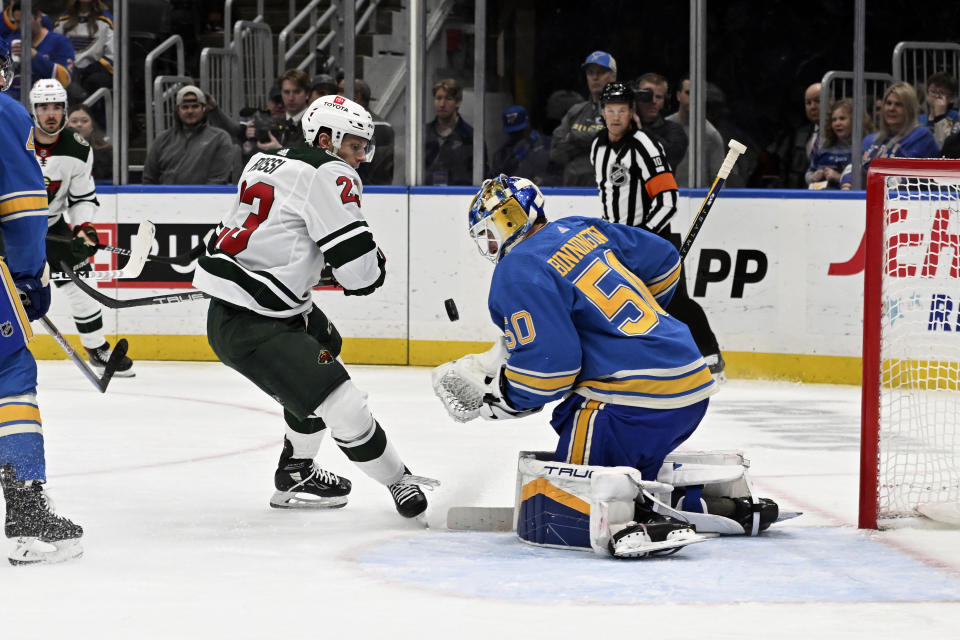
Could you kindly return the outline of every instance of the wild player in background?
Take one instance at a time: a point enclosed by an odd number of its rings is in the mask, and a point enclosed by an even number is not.
[[[14,548],[9,557],[12,564],[60,561],[80,556],[82,528],[69,520],[56,515],[43,487],[46,479],[43,431],[37,400],[37,365],[26,345],[32,335],[28,321],[41,318],[50,306],[50,291],[44,245],[47,228],[47,201],[42,174],[35,157],[32,121],[23,106],[4,93],[0,93],[0,242],[3,257],[0,261],[0,479],[5,501],[5,535],[14,540]],[[5,91],[13,77],[9,44],[0,39],[0,90]]]
[[[411,475],[367,405],[365,393],[355,386],[339,357],[342,342],[339,332],[312,300],[312,290],[327,263],[346,295],[370,295],[384,283],[386,262],[361,212],[362,184],[355,169],[373,156],[373,122],[369,113],[351,100],[332,95],[319,98],[308,107],[302,119],[306,148],[287,148],[253,155],[241,175],[238,200],[215,231],[206,256],[199,260],[193,285],[211,296],[207,326],[209,343],[222,362],[235,369],[283,405],[287,428],[270,505],[279,508],[345,506],[352,483],[318,466],[314,461],[328,427],[341,450],[370,477],[388,487],[400,515],[413,518],[425,512],[428,502],[418,485],[435,486],[437,481]]]
[[[35,126],[36,155],[44,175],[49,203],[49,212],[46,249],[49,263],[59,272],[61,262],[67,262],[75,271],[87,273],[93,270],[89,260],[97,252],[98,234],[92,223],[99,209],[94,180],[92,175],[93,151],[88,142],[74,130],[66,127],[67,92],[57,80],[43,79],[36,82],[29,95]],[[111,354],[111,347],[104,334],[101,306],[68,280],[55,283],[68,297],[74,321],[91,365],[102,373]],[[130,358],[123,356],[115,372],[115,377],[133,377],[135,373]],[[72,241],[68,243],[51,240],[52,235]]]

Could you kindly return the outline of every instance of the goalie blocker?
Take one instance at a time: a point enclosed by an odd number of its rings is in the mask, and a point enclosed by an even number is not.
[[[778,507],[772,500],[754,498],[747,471],[749,464],[742,454],[735,452],[705,452],[675,453],[668,457],[656,482],[643,480],[638,470],[627,467],[603,467],[552,462],[552,452],[521,452],[519,459],[514,521],[518,537],[529,544],[559,548],[590,549],[599,554],[623,558],[639,558],[676,553],[684,546],[706,540],[705,533],[729,535],[756,535],[778,520]]]

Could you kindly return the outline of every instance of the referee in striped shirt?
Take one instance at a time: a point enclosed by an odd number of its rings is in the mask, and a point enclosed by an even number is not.
[[[670,222],[676,211],[678,196],[677,184],[660,143],[639,129],[635,109],[635,94],[624,83],[612,82],[605,86],[600,99],[602,114],[606,127],[598,133],[591,146],[590,155],[603,208],[603,219],[645,229],[669,240],[679,249],[681,236],[671,233]],[[722,380],[724,363],[719,347],[702,307],[688,295],[685,279],[681,277],[666,311],[686,324],[712,373]]]

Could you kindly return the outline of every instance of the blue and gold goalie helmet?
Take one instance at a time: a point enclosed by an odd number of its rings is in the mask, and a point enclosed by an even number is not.
[[[515,244],[526,236],[535,222],[545,221],[543,194],[530,179],[501,175],[485,181],[471,203],[469,211],[469,234],[477,244],[481,254],[496,263],[500,261],[511,249]]]

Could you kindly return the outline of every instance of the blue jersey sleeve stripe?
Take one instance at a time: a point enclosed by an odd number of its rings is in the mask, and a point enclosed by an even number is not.
[[[44,190],[33,190],[29,191],[21,191],[8,193],[0,196],[0,203],[5,202],[14,198],[26,197],[27,196],[47,197],[47,192]]]
[[[576,375],[568,375],[560,377],[544,378],[528,375],[520,374],[512,370],[508,366],[503,373],[510,382],[527,387],[533,390],[542,390],[552,392],[569,388],[573,384],[576,379]]]
[[[654,296],[658,296],[671,289],[675,286],[681,274],[681,268],[679,263],[674,270],[667,274],[661,280],[651,282],[648,286],[649,290]]]
[[[48,206],[48,200],[46,195],[42,196],[24,196],[13,198],[0,202],[0,215],[8,220],[13,218],[7,217],[15,214],[29,212],[39,210],[46,210]]]

